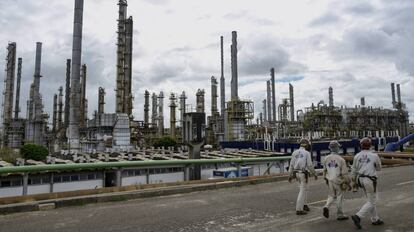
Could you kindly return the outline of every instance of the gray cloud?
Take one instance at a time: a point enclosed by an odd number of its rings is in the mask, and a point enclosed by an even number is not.
[[[322,15],[322,16],[316,18],[309,23],[310,26],[320,26],[334,24],[340,21],[341,19],[340,17],[332,12],[327,12],[327,13]]]
[[[274,67],[277,72],[288,73],[298,73],[306,70],[306,66],[292,61],[290,60],[290,56],[288,52],[278,45],[277,40],[271,36],[267,35],[255,35],[249,38],[249,40],[242,45],[239,54],[239,67],[241,74],[246,75],[261,75],[269,73],[270,68]]]

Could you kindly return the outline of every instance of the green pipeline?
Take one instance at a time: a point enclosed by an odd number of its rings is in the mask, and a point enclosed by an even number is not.
[[[198,159],[176,160],[156,160],[134,161],[105,162],[89,163],[60,164],[37,165],[25,166],[0,167],[0,174],[25,173],[47,172],[60,171],[67,171],[71,170],[74,171],[83,170],[104,169],[119,168],[142,167],[146,168],[150,167],[167,166],[181,166],[202,165],[209,164],[230,163],[247,164],[267,162],[284,161],[290,160],[291,156],[282,156],[278,157],[269,157],[247,158],[238,158],[216,159]]]

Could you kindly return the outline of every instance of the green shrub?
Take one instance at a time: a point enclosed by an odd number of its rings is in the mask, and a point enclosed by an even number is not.
[[[176,147],[177,143],[178,142],[174,139],[168,136],[164,136],[166,137],[163,137],[155,141],[156,142],[152,145],[155,147],[162,147],[166,148],[171,147]]]
[[[0,148],[0,159],[9,163],[15,163],[17,158],[21,158],[13,149],[6,147],[2,147],[4,148]]]
[[[42,161],[45,160],[49,152],[47,148],[43,146],[35,144],[24,144],[20,150],[20,152],[21,156],[25,159],[30,159],[38,161]]]

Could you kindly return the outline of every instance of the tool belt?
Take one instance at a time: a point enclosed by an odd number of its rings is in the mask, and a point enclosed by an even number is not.
[[[358,174],[357,180],[358,186],[364,189],[365,189],[365,188],[362,183],[361,184],[360,178],[367,178],[371,180],[373,182],[374,192],[376,192],[377,188],[377,177],[375,176],[371,176],[360,174],[359,176]]]
[[[293,170],[293,176],[298,182],[298,178],[296,174],[299,173],[303,173],[305,176],[305,180],[307,184],[308,182],[308,180],[310,175],[309,171],[305,170],[304,171],[302,170]]]

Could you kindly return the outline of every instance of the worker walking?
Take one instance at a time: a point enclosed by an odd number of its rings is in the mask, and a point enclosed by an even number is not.
[[[377,171],[381,171],[381,162],[379,156],[371,151],[370,150],[372,143],[369,138],[363,138],[360,142],[361,147],[362,151],[360,152],[354,157],[351,174],[358,184],[359,187],[363,189],[366,197],[367,201],[357,213],[351,217],[355,225],[359,229],[361,229],[361,218],[363,218],[370,213],[372,225],[381,225],[384,223],[378,216],[376,207],[378,195],[377,197]]]
[[[292,157],[290,162],[289,171],[289,181],[290,183],[294,177],[298,181],[299,189],[299,193],[297,198],[296,207],[296,215],[304,215],[310,210],[307,204],[308,179],[311,174],[315,176],[315,180],[317,177],[311,158],[311,155],[309,151],[311,147],[311,142],[307,139],[300,139],[300,148],[292,153]]]
[[[327,201],[323,209],[323,215],[325,218],[329,218],[329,206],[333,204],[336,200],[337,212],[337,220],[347,220],[348,216],[344,215],[342,207],[343,205],[343,195],[346,190],[350,189],[350,179],[348,173],[348,169],[346,165],[346,161],[339,155],[339,151],[341,146],[338,141],[334,140],[329,143],[329,148],[331,152],[325,159],[323,163],[324,166],[323,173],[324,178],[327,183],[329,189],[329,193]]]

